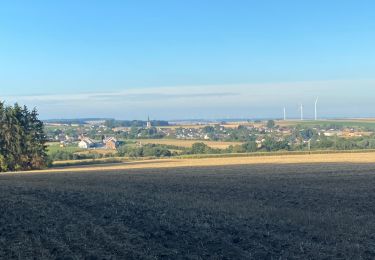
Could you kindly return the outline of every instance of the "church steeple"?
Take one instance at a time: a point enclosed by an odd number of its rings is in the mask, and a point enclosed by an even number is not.
[[[152,126],[149,115],[148,117],[147,124],[147,128],[151,128]]]

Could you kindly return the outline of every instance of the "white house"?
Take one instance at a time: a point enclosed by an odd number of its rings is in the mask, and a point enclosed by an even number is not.
[[[82,149],[86,149],[93,148],[95,145],[94,141],[92,139],[88,138],[84,138],[78,143],[78,147]]]

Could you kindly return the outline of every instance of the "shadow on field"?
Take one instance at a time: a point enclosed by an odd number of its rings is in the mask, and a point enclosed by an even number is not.
[[[10,174],[0,176],[0,259],[162,259],[375,259],[375,164],[329,164],[236,165],[215,167],[194,167],[146,169],[106,170],[97,172]]]
[[[270,164],[238,164],[214,166],[189,166],[161,167],[138,169],[137,168],[131,169],[110,169],[107,171],[116,172],[127,172],[146,173],[150,172],[159,173],[167,173],[174,174],[183,173],[188,174],[192,171],[201,175],[215,174],[219,173],[224,174],[234,174],[239,175],[243,174],[248,175],[265,174],[269,175],[280,174],[325,174],[329,173],[336,174],[341,174],[345,173],[352,174],[375,173],[375,162],[373,163],[300,163],[276,164],[278,163]],[[145,162],[137,162],[133,165],[141,165]],[[152,164],[155,162],[147,162]]]

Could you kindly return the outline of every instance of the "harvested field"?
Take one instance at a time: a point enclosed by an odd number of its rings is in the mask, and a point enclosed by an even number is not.
[[[274,158],[274,164],[266,163],[260,164],[236,161],[231,164],[214,166],[202,159],[191,160],[190,168],[183,164],[157,168],[172,163],[163,160],[140,163],[132,169],[125,165],[118,169],[109,167],[99,170],[94,168],[66,169],[62,172],[44,172],[0,174],[0,259],[307,259],[373,259],[375,255],[375,209],[375,164],[367,162],[374,155],[370,155],[359,164],[360,157],[344,158],[339,162],[331,162],[327,160],[323,163],[314,157],[307,163],[295,163],[303,158],[288,158],[288,163],[280,162],[281,158]]]
[[[375,163],[375,152],[369,153],[349,153],[327,154],[316,154],[294,155],[279,155],[271,156],[249,157],[208,158],[194,159],[153,159],[131,160],[110,165],[94,165],[87,167],[77,166],[57,168],[48,170],[48,172],[73,172],[85,170],[86,171],[97,171],[120,170],[134,169],[161,168],[197,167],[214,167],[219,166],[242,165],[250,167],[251,165],[264,164],[297,164],[310,163],[314,164],[325,163],[339,163],[343,164],[350,163],[366,164],[371,163]],[[119,157],[118,160],[123,160],[124,158]]]
[[[227,148],[231,145],[239,145],[243,143],[239,142],[232,142],[212,141],[191,140],[167,139],[138,139],[137,142],[141,142],[143,144],[155,144],[170,145],[182,147],[188,147],[186,148],[192,147],[193,144],[199,142],[205,143],[207,145],[212,148],[222,149],[226,149]]]

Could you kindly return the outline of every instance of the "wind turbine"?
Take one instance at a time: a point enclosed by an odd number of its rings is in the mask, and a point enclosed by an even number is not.
[[[319,98],[318,96],[315,101],[315,121],[317,121],[318,117],[317,110],[317,106]]]

